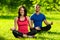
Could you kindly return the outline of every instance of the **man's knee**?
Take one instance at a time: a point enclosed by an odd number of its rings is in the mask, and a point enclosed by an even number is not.
[[[34,29],[32,31],[27,34],[28,35],[34,35],[38,32]]]
[[[49,25],[51,24],[47,25],[47,30],[50,30],[51,29],[51,25]]]
[[[51,28],[51,25],[50,24],[46,26],[50,27],[48,28]]]

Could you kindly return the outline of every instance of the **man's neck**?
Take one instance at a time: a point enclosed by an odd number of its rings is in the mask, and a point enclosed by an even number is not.
[[[36,12],[37,15],[41,14],[39,13],[41,12]]]

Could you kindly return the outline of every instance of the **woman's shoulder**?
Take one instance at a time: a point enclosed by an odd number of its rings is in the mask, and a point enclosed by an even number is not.
[[[26,16],[26,18],[31,18],[28,16]]]
[[[25,17],[29,20],[31,18],[28,16]]]
[[[14,20],[18,20],[18,17],[15,17]]]

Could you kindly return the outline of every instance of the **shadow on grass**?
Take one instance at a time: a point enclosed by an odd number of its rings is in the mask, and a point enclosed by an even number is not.
[[[60,32],[46,32],[50,34],[55,34],[60,35]]]
[[[44,40],[48,39],[51,40],[56,40],[53,38],[48,37],[44,37],[38,36],[40,37],[35,37],[35,39],[39,39]]]
[[[0,40],[6,40],[6,38],[5,38],[1,36],[0,35]]]
[[[13,19],[17,16],[0,16],[0,19]]]
[[[31,39],[40,40],[44,40],[49,39],[50,40],[54,40],[54,38],[46,37],[36,36],[38,37],[30,38],[27,39],[31,40],[29,39],[33,40]],[[26,39],[28,38],[19,38],[22,40]]]
[[[0,16],[0,19],[13,19],[17,16]],[[47,19],[52,20],[60,20],[60,18],[54,18],[50,17],[52,18],[46,17]]]
[[[42,34],[42,33],[44,34],[47,33],[48,34],[60,35],[60,32],[51,32],[50,30],[48,33],[47,31],[40,32],[38,33],[39,35],[37,37],[35,37],[35,39],[41,39],[41,40],[49,39],[49,40],[56,40],[58,38],[44,37],[44,36],[42,36],[40,34]],[[40,35],[40,36],[39,35]]]
[[[47,34],[55,34],[55,35],[60,35],[60,33],[59,32],[51,32],[51,31],[48,32],[48,31],[43,31],[43,32],[40,32],[38,33],[39,35],[33,38],[37,40],[40,39],[40,40],[46,40],[47,38],[48,40],[57,40],[58,38],[54,38],[54,37],[53,38],[52,37],[45,37],[45,36],[42,36],[40,34],[43,33],[44,35],[46,32]],[[40,36],[39,36],[40,35]]]
[[[52,34],[60,35],[60,32],[56,32],[46,31],[41,31],[37,34],[45,33]]]

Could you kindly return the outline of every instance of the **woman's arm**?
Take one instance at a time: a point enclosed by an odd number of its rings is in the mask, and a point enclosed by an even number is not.
[[[10,29],[12,30],[16,30],[17,24],[17,19],[19,18],[15,17],[14,20],[14,27]]]
[[[32,24],[33,25],[31,22],[30,17],[27,17],[27,20],[28,18],[30,28],[33,28]]]

